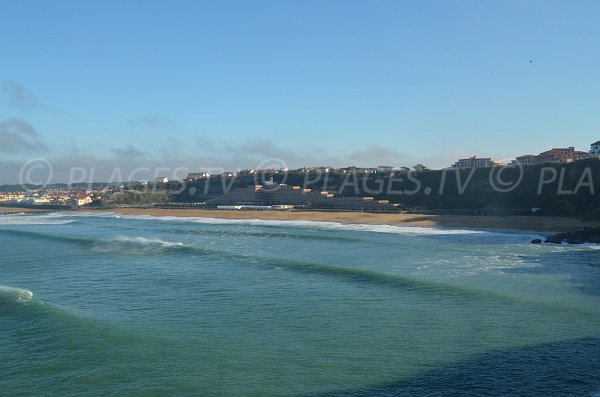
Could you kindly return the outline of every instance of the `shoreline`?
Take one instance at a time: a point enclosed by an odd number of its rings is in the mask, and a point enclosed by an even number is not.
[[[109,210],[82,209],[73,212],[86,212],[113,213],[123,215],[132,215],[189,217],[225,219],[253,219],[287,221],[310,221],[333,222],[348,224],[377,224],[399,226],[459,228],[527,231],[536,232],[563,232],[581,230],[586,226],[593,227],[600,227],[600,221],[583,221],[577,218],[529,216],[484,216],[450,215],[394,214],[389,214],[346,212],[288,211],[245,211],[179,209],[137,208],[116,208]]]
[[[336,222],[346,224],[371,224],[416,227],[432,227],[455,228],[507,231],[525,231],[539,233],[554,233],[581,230],[585,227],[600,227],[600,221],[583,221],[577,218],[561,217],[527,216],[513,215],[507,216],[441,215],[401,214],[354,212],[284,211],[264,211],[248,210],[238,211],[207,209],[172,209],[150,208],[127,208],[101,209],[83,208],[68,212],[109,213],[123,215],[163,217],[162,216],[249,220],[253,219],[287,221],[303,221]],[[9,207],[0,207],[0,214],[29,213],[41,213],[62,212],[44,209]]]

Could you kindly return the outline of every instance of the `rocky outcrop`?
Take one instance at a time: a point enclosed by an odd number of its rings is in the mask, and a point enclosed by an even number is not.
[[[595,228],[585,227],[583,231],[578,231],[559,233],[552,235],[548,236],[544,242],[547,243],[557,244],[561,244],[565,242],[569,244],[576,244],[591,243],[600,244],[600,228]]]

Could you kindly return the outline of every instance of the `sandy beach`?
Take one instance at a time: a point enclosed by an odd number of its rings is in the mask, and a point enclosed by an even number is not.
[[[8,207],[0,206],[0,214],[5,213],[32,213],[49,212],[49,210],[45,209],[26,208],[14,207]]]
[[[385,224],[406,226],[467,228],[480,229],[487,229],[526,230],[540,232],[559,232],[581,230],[585,226],[600,227],[600,221],[583,221],[577,218],[557,217],[511,216],[479,216],[445,215],[393,214],[385,214],[350,212],[334,212],[300,211],[296,212],[280,211],[238,211],[216,210],[130,208],[119,208],[101,212],[110,212],[127,215],[171,216],[184,217],[195,217],[233,219],[262,219],[287,221],[296,220],[325,221],[348,223],[377,224]],[[91,211],[87,209],[81,211]]]
[[[384,224],[406,226],[431,227],[441,227],[485,229],[524,230],[539,232],[563,232],[581,230],[586,226],[593,227],[600,227],[600,221],[583,221],[577,218],[561,217],[521,216],[481,216],[398,214],[351,212],[288,211],[246,211],[177,209],[141,208],[117,208],[109,210],[97,210],[86,208],[78,211],[84,212],[115,213],[125,215],[167,216],[186,217],[196,217],[230,219],[257,219],[291,221],[301,220],[364,224]],[[28,208],[0,207],[0,213],[19,213],[50,212],[52,211]]]

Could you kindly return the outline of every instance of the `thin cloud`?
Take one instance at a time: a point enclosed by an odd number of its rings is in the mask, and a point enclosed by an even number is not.
[[[393,166],[404,165],[407,160],[407,156],[397,151],[375,145],[368,145],[368,146],[350,153],[348,157],[351,162],[361,166],[368,166],[389,165]]]
[[[171,117],[166,114],[162,113],[148,113],[130,121],[129,124],[132,126],[138,127],[144,129],[155,129],[170,128],[175,125],[175,121]]]
[[[121,158],[130,159],[142,157],[144,154],[143,152],[130,145],[127,146],[123,148],[111,148],[110,150],[114,155],[117,158]]]
[[[9,81],[4,83],[1,87],[6,96],[7,100],[10,105],[15,107],[23,111],[28,112],[32,111],[39,106],[39,102],[37,98],[30,92],[24,88],[21,84],[14,81]]]
[[[262,167],[279,166],[294,169],[307,166],[323,166],[342,167],[351,165],[369,167],[381,165],[402,166],[411,166],[420,163],[433,167],[450,165],[455,160],[440,158],[412,158],[392,149],[374,145],[370,145],[348,153],[337,153],[333,155],[324,147],[285,148],[268,139],[252,138],[236,142],[223,141],[197,137],[193,143],[181,141],[175,137],[170,137],[167,144],[147,151],[132,145],[110,148],[108,153],[104,156],[75,147],[62,153],[55,153],[47,158],[53,168],[53,182],[84,181],[110,182],[133,180],[150,180],[159,176],[166,176],[172,179],[180,179],[193,172],[204,172],[217,173],[249,168],[254,169]],[[0,175],[0,183],[17,183],[20,169],[15,162],[8,163],[0,161],[0,166],[4,171]],[[16,125],[22,131],[29,131],[29,142],[38,135],[34,128],[19,119],[20,124],[13,120],[8,131],[14,131]],[[6,133],[7,120],[0,124]]]
[[[10,118],[0,122],[0,152],[8,153],[23,152],[40,152],[48,149],[46,145],[39,141],[39,134],[33,126],[24,120],[14,118]]]

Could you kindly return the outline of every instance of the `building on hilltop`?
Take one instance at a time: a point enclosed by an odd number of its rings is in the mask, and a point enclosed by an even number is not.
[[[538,156],[534,155],[524,155],[516,158],[516,160],[512,163],[523,165],[533,165],[538,164]]]
[[[455,168],[484,168],[503,165],[502,163],[498,161],[491,158],[480,158],[476,156],[471,157],[466,159],[460,159],[452,166]]]
[[[540,153],[537,157],[537,164],[546,164],[550,163],[555,164],[570,163],[585,158],[587,154],[586,152],[576,151],[574,147],[570,147],[566,148],[554,148],[550,150]]]
[[[600,159],[600,141],[598,141],[596,142],[591,144],[591,148],[587,155],[587,158],[598,159]]]
[[[598,155],[600,158],[600,141],[592,145],[592,149],[589,154],[582,151],[577,151],[574,147],[562,148],[554,148],[541,153],[538,155],[525,155],[517,157],[512,163],[522,165],[551,164],[560,164],[569,163],[590,157],[594,149],[594,145],[597,145],[595,150],[598,150]]]
[[[394,171],[394,167],[390,166],[378,166],[377,169],[377,173],[386,174],[392,173]]]
[[[190,182],[198,180],[210,178],[210,174],[206,172],[198,172],[196,173],[189,173],[186,178],[186,180]]]

